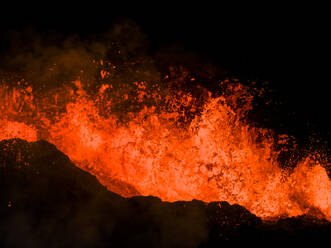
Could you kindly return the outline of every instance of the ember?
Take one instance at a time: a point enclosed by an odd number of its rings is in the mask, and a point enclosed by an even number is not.
[[[102,62],[100,83],[94,83],[95,91],[91,90],[88,84],[80,80],[74,82],[70,86],[63,86],[42,96],[35,95],[35,89],[25,82],[13,87],[3,86],[0,90],[2,110],[0,116],[0,139],[21,138],[30,141],[45,139],[54,144],[81,168],[96,176],[108,189],[127,197],[137,195],[156,196],[165,201],[173,201],[199,199],[207,202],[216,201],[225,201],[242,205],[254,214],[264,219],[295,216],[306,214],[331,220],[331,182],[322,164],[311,155],[300,160],[294,170],[282,168],[277,159],[280,151],[275,149],[276,142],[270,130],[254,127],[245,121],[246,114],[252,107],[251,103],[254,96],[248,87],[236,81],[224,81],[219,84],[223,87],[219,94],[215,94],[200,87],[199,97],[190,92],[165,86],[165,82],[128,82],[123,88],[112,84],[111,77],[107,83],[103,81],[113,73],[105,69]],[[278,143],[286,143],[286,135],[283,135]],[[118,183],[131,186],[119,188]],[[188,77],[191,82],[196,82],[196,78]],[[168,80],[169,76],[165,75],[163,80]]]

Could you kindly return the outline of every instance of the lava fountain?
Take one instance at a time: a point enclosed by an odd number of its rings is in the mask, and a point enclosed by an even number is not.
[[[107,83],[94,83],[93,91],[79,79],[71,83],[41,95],[28,83],[23,80],[17,83],[5,84],[0,88],[1,113],[0,118],[0,139],[21,138],[30,141],[45,139],[69,156],[76,165],[97,177],[100,182],[110,190],[127,197],[137,195],[154,195],[165,201],[173,201],[199,199],[207,202],[216,201],[225,201],[242,205],[251,212],[264,219],[295,216],[307,214],[331,220],[331,182],[322,164],[312,156],[308,156],[299,161],[294,169],[282,168],[277,160],[279,153],[275,146],[286,142],[286,134],[276,141],[270,130],[254,127],[245,121],[246,114],[252,107],[253,96],[247,87],[236,81],[217,82],[227,89],[217,95],[200,87],[195,87],[201,92],[197,95],[188,91],[166,87],[160,82],[128,82],[127,86],[121,87],[112,84],[111,80]],[[104,79],[110,73],[102,69],[99,78]]]

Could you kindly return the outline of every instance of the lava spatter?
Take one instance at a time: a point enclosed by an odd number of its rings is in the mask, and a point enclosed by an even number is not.
[[[124,196],[143,195],[151,195],[159,197],[165,201],[173,201],[199,199],[207,202],[216,201],[227,201],[232,204],[236,203],[243,206],[253,213],[265,219],[308,214],[331,220],[331,181],[322,165],[308,156],[300,161],[294,170],[282,169],[277,159],[279,153],[275,148],[275,141],[270,134],[270,130],[250,126],[244,119],[245,115],[251,108],[252,95],[248,93],[247,88],[238,82],[221,82],[229,86],[226,94],[215,96],[206,90],[203,98],[199,99],[189,92],[158,87],[156,83],[152,86],[146,82],[132,82],[128,88],[115,89],[111,83],[101,83],[93,94],[84,88],[82,82],[77,80],[71,88],[62,89],[39,98],[34,96],[33,90],[30,86],[4,87],[0,88],[2,111],[0,115],[0,139],[19,138],[34,141],[43,138],[54,144],[81,168],[96,176],[100,182],[109,189]],[[127,187],[113,186],[118,182],[131,185],[134,190],[128,191]],[[102,80],[107,73],[102,71]]]

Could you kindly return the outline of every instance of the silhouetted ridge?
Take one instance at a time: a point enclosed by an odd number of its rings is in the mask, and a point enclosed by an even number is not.
[[[226,202],[213,202],[208,204],[200,201],[194,200],[190,202],[163,202],[155,197],[146,197],[140,196],[127,199],[108,191],[99,183],[95,177],[83,171],[75,166],[66,155],[57,150],[55,146],[45,141],[29,142],[18,139],[0,141],[0,247],[213,247],[217,247],[227,240],[248,243],[261,243],[279,241],[305,242],[309,241],[322,242],[327,241],[331,230],[331,223],[306,216],[284,219],[271,223],[263,223],[260,219],[239,205],[231,205]]]

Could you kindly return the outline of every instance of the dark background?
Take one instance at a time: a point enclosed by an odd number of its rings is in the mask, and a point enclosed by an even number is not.
[[[64,35],[71,34],[77,34],[82,37],[93,36],[110,28],[114,22],[123,19],[129,19],[137,23],[149,40],[149,52],[153,52],[175,45],[181,46],[185,51],[192,52],[205,59],[223,68],[236,77],[246,80],[270,81],[276,96],[282,104],[277,113],[269,113],[269,122],[277,128],[278,123],[286,123],[289,132],[295,134],[307,137],[317,132],[325,141],[330,137],[328,76],[329,65],[326,6],[298,5],[279,5],[265,6],[261,5],[231,6],[221,3],[216,4],[200,3],[195,4],[189,3],[163,2],[156,2],[152,4],[131,3],[115,4],[111,3],[90,2],[80,3],[68,5],[51,2],[36,4],[27,4],[15,3],[1,8],[1,53],[5,52],[6,48],[5,38],[8,31],[32,28],[41,33],[46,33],[51,30]]]

